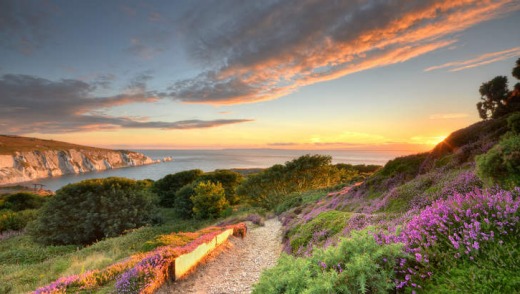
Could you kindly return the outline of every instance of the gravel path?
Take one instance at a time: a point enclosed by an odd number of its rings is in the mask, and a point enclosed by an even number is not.
[[[257,282],[262,271],[275,265],[282,249],[281,242],[281,223],[275,218],[265,221],[265,226],[261,227],[256,227],[248,230],[247,236],[243,239],[232,237],[225,243],[211,253],[206,262],[198,266],[194,273],[193,273],[186,278],[166,285],[157,292],[158,294],[183,293],[206,293],[210,294],[235,293],[251,293],[252,285]]]

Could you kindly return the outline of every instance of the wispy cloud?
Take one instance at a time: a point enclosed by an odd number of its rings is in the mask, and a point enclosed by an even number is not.
[[[503,60],[515,57],[520,56],[520,47],[513,48],[501,51],[495,52],[486,53],[476,57],[468,60],[449,62],[441,65],[429,67],[424,70],[429,71],[447,68],[452,72],[473,68],[480,66],[489,64]]]
[[[446,119],[456,119],[465,118],[469,116],[467,113],[436,113],[438,114],[433,114],[429,116],[429,119],[433,120]]]
[[[188,129],[207,128],[252,121],[248,119],[186,120],[178,121],[151,121],[145,117],[140,118],[130,117],[117,117],[104,114],[104,110],[114,107],[138,103],[154,103],[161,99],[153,92],[147,92],[145,83],[150,78],[145,75],[141,75],[136,78],[129,92],[107,97],[97,97],[92,94],[100,86],[97,82],[89,83],[78,80],[69,79],[54,81],[27,75],[5,75],[0,78],[0,123],[2,133],[14,134],[39,133],[61,133],[130,128],[171,129]]]
[[[502,16],[512,11],[520,9],[520,2],[511,0],[423,1],[324,1],[309,0],[244,3],[222,0],[195,8],[180,21],[184,28],[181,32],[192,58],[207,66],[207,70],[193,78],[177,82],[169,88],[169,94],[173,99],[189,103],[226,104],[249,103],[274,99],[291,93],[303,86],[340,77],[364,70],[403,62],[455,43],[454,34],[479,23]]]

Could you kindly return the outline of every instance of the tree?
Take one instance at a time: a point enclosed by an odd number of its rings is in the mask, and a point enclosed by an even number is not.
[[[482,119],[495,118],[501,116],[505,110],[504,109],[504,105],[507,98],[509,90],[507,85],[508,81],[506,76],[498,76],[493,79],[487,82],[482,84],[479,90],[481,97],[481,102],[477,103],[477,107],[479,114]]]
[[[488,119],[501,117],[509,113],[520,110],[520,83],[515,84],[514,89],[509,92],[508,85],[508,80],[506,76],[497,76],[491,80],[482,84],[479,89],[481,96],[481,101],[477,103],[477,108],[479,115],[482,119]],[[516,62],[516,66],[512,69],[512,74],[515,78],[520,79],[520,57]]]
[[[170,174],[155,182],[153,187],[153,191],[158,195],[160,200],[159,204],[164,207],[173,207],[175,200],[175,195],[182,187],[195,181],[203,174],[203,171],[199,169],[193,169],[195,170],[182,171],[174,174]]]
[[[225,195],[225,191],[221,183],[213,183],[210,181],[204,181],[197,184],[194,189],[195,193],[190,199],[192,200],[193,204],[193,212],[195,217],[200,219],[213,218],[219,217],[225,209],[229,207],[229,203],[226,199]]]
[[[29,234],[39,243],[50,245],[65,245],[69,244],[86,245],[108,237],[115,237],[130,229],[138,228],[151,222],[154,212],[155,197],[148,190],[146,182],[120,178],[113,177],[102,179],[92,179],[73,184],[67,185],[57,191],[55,196],[49,199],[42,208],[36,221],[29,226]]]

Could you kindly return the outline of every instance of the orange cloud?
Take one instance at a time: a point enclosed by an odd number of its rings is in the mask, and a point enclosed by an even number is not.
[[[226,104],[251,103],[275,99],[289,94],[303,86],[334,79],[364,70],[403,62],[455,43],[454,34],[484,21],[500,17],[512,11],[520,9],[520,3],[512,0],[469,0],[459,1],[446,0],[442,1],[424,1],[400,3],[373,3],[360,6],[354,3],[340,3],[337,8],[331,3],[322,3],[319,7],[304,1],[296,14],[292,8],[283,4],[260,12],[258,17],[250,21],[246,19],[234,27],[228,32],[224,31],[226,42],[221,43],[219,36],[209,36],[206,46],[208,51],[223,52],[221,58],[225,63],[192,79],[179,82],[172,86],[170,96],[185,103]],[[309,20],[305,23],[299,23],[306,14],[312,15],[316,20]],[[228,48],[230,42],[235,42],[232,49]]]

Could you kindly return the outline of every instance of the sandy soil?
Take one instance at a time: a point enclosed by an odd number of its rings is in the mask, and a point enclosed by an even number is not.
[[[184,279],[167,284],[160,289],[157,293],[161,294],[178,293],[208,293],[212,294],[233,293],[251,293],[252,287],[258,280],[262,271],[275,265],[282,249],[281,242],[281,224],[276,218],[266,221],[264,227],[254,227],[248,230],[247,236],[243,239],[232,237],[224,244],[211,253],[205,262],[197,267],[193,273]]]

